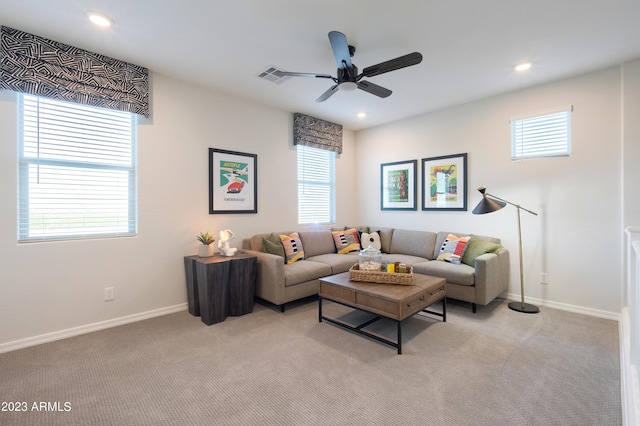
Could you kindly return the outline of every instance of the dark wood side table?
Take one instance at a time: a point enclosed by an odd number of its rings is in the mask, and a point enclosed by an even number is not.
[[[230,257],[218,255],[211,257],[186,256],[184,259],[189,311],[192,315],[201,317],[202,322],[208,325],[223,321],[229,316],[240,316],[252,312],[254,304],[255,285],[257,270],[257,256],[240,253]]]

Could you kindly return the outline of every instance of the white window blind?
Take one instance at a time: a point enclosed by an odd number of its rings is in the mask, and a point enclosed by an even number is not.
[[[327,224],[335,222],[335,152],[305,146],[297,145],[298,200],[298,224]]]
[[[538,113],[515,117],[511,117],[512,151],[512,159],[516,160],[571,155],[571,117],[572,107],[568,106]]]
[[[86,106],[27,95],[20,95],[20,124],[18,194],[18,240],[22,242],[43,240],[135,235],[137,228],[137,204],[136,143],[135,139],[136,115],[131,113]]]

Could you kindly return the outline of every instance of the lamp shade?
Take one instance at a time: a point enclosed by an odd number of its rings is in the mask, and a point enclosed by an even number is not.
[[[483,194],[483,198],[473,210],[472,213],[475,214],[484,214],[493,212],[502,209],[506,204],[506,203],[495,199],[489,198]]]

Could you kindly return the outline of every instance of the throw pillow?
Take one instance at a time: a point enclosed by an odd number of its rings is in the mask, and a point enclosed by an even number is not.
[[[467,249],[462,258],[462,263],[466,264],[473,267],[475,266],[475,261],[476,257],[486,253],[495,253],[503,247],[499,244],[490,242],[479,238],[472,235],[468,244]]]
[[[262,238],[263,246],[263,251],[267,253],[273,254],[285,258],[285,254],[283,245],[281,239],[273,233],[266,238]]]
[[[448,234],[440,250],[440,254],[438,255],[437,260],[445,260],[450,257],[455,256],[462,258],[467,248],[470,237],[458,237],[452,234]]]
[[[347,230],[341,231],[332,231],[332,234],[337,253],[342,254],[360,250],[360,245],[357,231],[353,228]]]
[[[378,250],[382,249],[381,248],[380,236],[378,232],[374,232],[370,233],[362,232],[360,235],[361,249],[365,249],[369,247],[369,245]]]
[[[299,260],[304,260],[304,252],[301,240],[298,233],[295,232],[289,235],[280,235],[285,255],[285,260],[286,264],[292,264]]]

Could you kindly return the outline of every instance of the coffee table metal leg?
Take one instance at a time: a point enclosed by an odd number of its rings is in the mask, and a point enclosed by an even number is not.
[[[401,354],[402,352],[402,321],[397,321],[397,354]]]
[[[318,318],[319,322],[322,322],[322,297],[319,297],[318,300]]]
[[[446,322],[446,306],[447,300],[446,295],[442,300],[442,304],[443,318],[443,322]]]
[[[422,312],[430,314],[441,317],[443,322],[446,322],[446,296],[441,299],[442,307],[442,312],[438,312],[429,310],[428,307],[422,310],[421,312]]]

